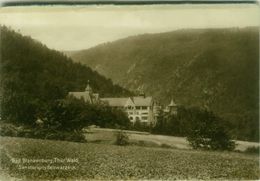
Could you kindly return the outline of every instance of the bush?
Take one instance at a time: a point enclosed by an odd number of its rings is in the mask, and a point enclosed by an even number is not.
[[[144,132],[150,132],[152,128],[152,126],[150,124],[142,122],[139,120],[136,121],[129,126],[129,130],[139,131]]]
[[[125,146],[129,144],[129,138],[127,134],[121,130],[117,132],[116,133],[116,142],[115,143],[116,145]]]
[[[0,128],[0,135],[3,136],[12,136],[10,137],[16,136],[18,135],[18,131],[16,127],[14,125],[10,124],[1,123]]]
[[[259,154],[259,146],[250,146],[252,147],[248,147],[245,151],[245,153],[254,154]]]
[[[32,129],[28,127],[19,126],[9,123],[1,123],[0,128],[0,136],[4,136],[17,137],[32,137],[29,135],[32,135]]]

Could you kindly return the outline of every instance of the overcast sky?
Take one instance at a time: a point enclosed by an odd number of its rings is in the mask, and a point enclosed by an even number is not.
[[[58,50],[73,50],[86,49],[104,42],[111,41],[133,35],[148,33],[154,33],[170,31],[185,28],[207,28],[259,26],[259,20],[260,14],[258,5],[225,5],[160,5],[138,6],[115,6],[111,5],[95,6],[49,6],[39,7],[35,6],[27,7],[4,7],[0,9],[0,23],[10,26],[25,35],[29,35],[45,44],[50,48]]]

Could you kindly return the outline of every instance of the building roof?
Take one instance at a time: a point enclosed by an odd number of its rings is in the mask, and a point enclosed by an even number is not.
[[[136,106],[151,106],[152,102],[152,97],[133,97],[133,101]]]
[[[78,99],[84,99],[84,101],[91,103],[92,103],[96,102],[98,98],[98,94],[93,94],[93,95],[88,92],[69,92],[69,95],[73,96]]]
[[[88,81],[88,82],[84,92],[69,92],[68,96],[69,94],[69,96],[73,96],[78,99],[84,99],[84,101],[88,102],[92,104],[92,103],[96,103],[99,102],[99,94],[97,93],[93,93],[93,91],[90,85],[89,80]]]
[[[85,89],[85,91],[92,92],[93,91],[89,84],[90,83],[88,83]]]
[[[135,106],[151,106],[152,102],[152,97],[133,97],[129,98],[102,98],[99,100],[103,101],[108,102],[109,105],[113,107],[122,107],[126,106],[127,101],[130,99],[131,99]]]
[[[173,100],[173,98],[168,106],[171,107],[177,106],[177,105]]]
[[[129,98],[101,98],[100,100],[108,103],[110,106],[115,107],[124,107],[128,99]]]

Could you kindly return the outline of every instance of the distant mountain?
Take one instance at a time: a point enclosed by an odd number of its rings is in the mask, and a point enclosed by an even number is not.
[[[1,115],[2,119],[16,119],[13,117],[19,117],[25,121],[32,119],[32,115],[36,115],[38,110],[44,107],[45,103],[52,100],[64,98],[68,93],[70,91],[83,91],[85,88],[88,81],[89,80],[95,92],[99,93],[103,96],[123,96],[132,94],[129,91],[115,84],[110,80],[92,70],[88,67],[79,63],[75,63],[69,58],[58,51],[50,50],[46,46],[27,36],[22,36],[22,35],[2,26],[1,29],[1,69],[0,73],[1,81]]]
[[[259,39],[258,28],[251,27],[249,28],[211,29],[196,29],[180,30],[166,33],[152,34],[147,34],[125,38],[111,43],[106,43],[90,49],[74,52],[70,55],[74,61],[82,63],[89,66],[125,88],[135,91],[138,87],[143,86],[146,93],[153,96],[163,103],[167,105],[172,97],[179,104],[187,106],[197,106],[201,107],[206,105],[212,110],[219,115],[230,121],[234,135],[241,139],[258,139],[258,110],[259,96],[258,92],[259,58]]]

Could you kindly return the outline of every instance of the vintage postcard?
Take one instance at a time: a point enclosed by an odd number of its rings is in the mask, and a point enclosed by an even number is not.
[[[255,180],[259,179],[259,22],[260,13],[258,4],[253,2],[203,3],[160,3],[115,3],[85,4],[81,1],[72,5],[67,3],[45,4],[3,4],[0,10],[0,58],[0,74],[1,80],[0,93],[0,180],[132,180]]]

